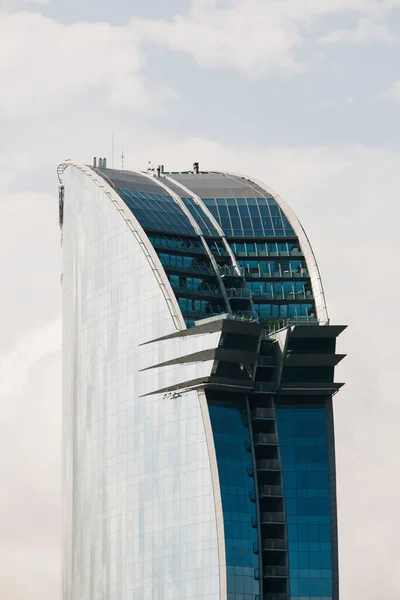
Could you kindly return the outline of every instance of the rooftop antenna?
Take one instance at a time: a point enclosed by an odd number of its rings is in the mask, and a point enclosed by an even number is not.
[[[121,156],[121,168],[123,171],[124,167],[124,151],[122,151]]]

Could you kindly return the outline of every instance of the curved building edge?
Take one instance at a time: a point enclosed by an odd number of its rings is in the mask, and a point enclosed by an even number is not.
[[[82,329],[86,330],[85,337],[89,338],[91,326],[82,315],[82,306],[76,307],[80,303],[79,296],[82,292],[83,282],[80,272],[80,263],[87,259],[78,252],[73,240],[64,240],[64,247],[69,256],[71,270],[67,277],[64,277],[63,290],[64,297],[69,297],[67,304],[69,303],[68,314],[64,313],[64,331],[69,333],[65,336],[64,347],[64,380],[70,380],[72,387],[68,393],[64,392],[64,405],[68,404],[69,419],[65,426],[70,429],[66,434],[65,441],[67,453],[72,461],[67,458],[66,469],[76,482],[80,481],[84,482],[86,478],[83,471],[94,459],[93,451],[89,447],[89,438],[79,423],[81,419],[86,420],[91,419],[90,414],[94,417],[96,410],[105,410],[108,400],[102,400],[103,408],[95,392],[87,387],[87,381],[91,379],[93,386],[100,385],[99,373],[95,371],[89,371],[92,367],[83,361],[78,360],[96,343],[96,338],[86,340],[87,345],[85,352],[81,348],[77,348],[82,342]],[[82,511],[87,494],[93,494],[95,490],[79,491],[79,485],[76,485],[72,494],[69,508],[72,512],[70,524],[74,529],[74,533],[69,532],[72,554],[70,558],[69,577],[74,570],[77,575],[73,583],[69,581],[70,586],[65,592],[65,600],[74,600],[83,594],[90,600],[101,597],[102,593],[108,595],[112,592],[113,580],[108,568],[111,549],[106,537],[106,530],[107,526],[104,514],[100,515],[99,530],[103,530],[102,545],[103,558],[106,562],[104,566],[108,574],[100,577],[100,581],[96,583],[93,578],[99,566],[94,548],[96,533],[88,523],[96,521],[96,515],[87,508]],[[91,202],[90,196],[102,195],[99,202],[111,202],[116,212],[108,212],[114,223],[118,213],[122,219],[127,229],[124,235],[128,241],[131,234],[137,249],[143,257],[140,261],[148,264],[156,282],[160,293],[163,297],[171,320],[171,326],[168,331],[152,332],[147,335],[154,339],[163,335],[186,330],[185,324],[171,287],[160,262],[144,231],[131,212],[127,208],[110,185],[94,173],[91,168],[69,162],[65,166],[77,171],[87,178],[90,185],[85,191],[85,198],[79,198],[87,203]],[[198,535],[195,539],[196,544],[201,548],[208,538],[213,547],[213,530],[217,531],[215,519],[218,512],[222,514],[221,505],[218,510],[218,472],[211,473],[210,460],[210,442],[213,446],[213,439],[204,421],[202,414],[201,399],[197,390],[188,390],[182,399],[173,399],[178,418],[177,424],[180,418],[184,419],[187,409],[186,423],[191,423],[190,427],[200,427],[195,433],[199,440],[198,444],[205,445],[208,458],[202,457],[208,465],[204,473],[205,463],[199,471],[202,475],[207,497],[213,497],[212,518],[210,511],[208,521],[202,525],[208,529],[208,533]],[[207,569],[209,582],[208,586],[212,593],[210,597],[214,600],[226,600],[226,583],[224,589],[225,574],[221,573],[222,563],[218,560],[215,564],[211,564]],[[66,209],[63,213],[67,219],[71,218],[81,225],[85,218],[79,211],[79,206],[75,206],[77,212],[72,216],[68,212],[69,192],[68,183],[65,195]],[[155,394],[150,405],[157,405],[157,410],[163,412],[165,404],[168,412],[168,400],[160,394]],[[142,396],[138,388],[132,397],[137,405],[136,410],[145,410],[145,404],[150,402]],[[218,553],[224,557],[224,538],[218,535]],[[109,493],[104,490],[99,496],[103,495],[103,504],[112,506]],[[110,338],[112,331],[106,323],[103,328],[96,331],[105,333],[106,338]],[[179,592],[175,590],[173,598],[177,599],[187,597],[187,592]],[[107,419],[104,413],[98,413],[98,420],[103,422],[105,429]],[[136,370],[135,378],[139,382],[145,379],[145,375]],[[162,586],[166,589],[172,585],[167,578],[162,581]],[[108,355],[105,360],[110,367],[113,362],[113,355]],[[72,278],[74,287],[78,284],[79,290],[67,289]],[[176,533],[185,527],[183,514],[183,521],[177,526]],[[90,258],[89,263],[96,268],[95,258]],[[148,337],[142,335],[139,342],[149,341]],[[208,480],[212,476],[213,488],[204,480]],[[142,359],[143,348],[139,348],[138,355]],[[84,367],[80,364],[73,365],[74,361],[85,363]],[[205,502],[206,496],[200,497],[196,499]],[[87,368],[86,377],[82,372],[82,368]],[[154,354],[154,347],[146,354]],[[150,375],[154,382],[154,369]],[[173,439],[180,438],[177,431]],[[79,235],[86,236],[85,231],[81,231]],[[128,435],[137,436],[133,430]],[[88,302],[89,309],[91,299],[85,298]],[[81,485],[90,485],[88,480]],[[90,560],[90,568],[88,568],[87,560]],[[160,378],[162,369],[158,369]],[[100,440],[100,449],[104,441]],[[82,410],[87,412],[82,416]],[[185,404],[191,405],[186,409]],[[198,510],[202,511],[199,504]],[[183,571],[187,571],[183,565]],[[178,407],[179,403],[184,406]],[[218,573],[214,572],[217,567]],[[187,502],[182,500],[186,506]],[[213,555],[210,549],[209,554]]]
[[[317,314],[320,324],[329,324],[329,319],[324,290],[318,264],[309,239],[301,223],[296,214],[288,203],[283,198],[280,194],[260,180],[246,176],[240,173],[232,172],[215,171],[215,173],[219,173],[224,175],[242,179],[257,186],[262,190],[272,195],[281,208],[290,223],[298,238],[310,273],[312,286],[315,300]]]

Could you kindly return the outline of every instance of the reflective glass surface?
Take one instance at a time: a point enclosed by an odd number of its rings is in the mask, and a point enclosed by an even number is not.
[[[187,256],[179,254],[168,254],[164,252],[159,252],[158,255],[163,266],[167,269],[176,270],[184,272],[197,272],[206,274],[215,275],[215,273],[208,258],[205,261],[199,260],[192,256]]]
[[[330,600],[332,596],[332,567],[331,544],[330,499],[327,432],[325,407],[307,408],[293,406],[289,407],[280,406],[276,410],[276,419],[279,438],[287,524],[290,577],[290,600],[297,600]]]
[[[215,282],[209,282],[199,277],[190,277],[172,274],[168,274],[168,278],[175,293],[184,293],[196,295],[201,295],[220,296],[220,292],[219,288]]]
[[[251,241],[236,242],[231,242],[231,246],[234,252],[238,257],[245,256],[251,257],[254,256],[297,256],[302,254],[298,241],[289,243],[285,242],[257,242]]]
[[[213,225],[211,221],[200,206],[196,203],[194,199],[190,197],[182,197],[183,202],[187,207],[189,211],[196,221],[200,228],[202,232],[205,236],[218,236],[219,234]]]
[[[155,347],[145,342],[173,333],[176,329],[159,281],[141,245],[104,191],[80,171],[71,167],[65,174],[65,195],[63,245],[63,386],[64,537],[64,599],[106,600],[157,600],[220,599],[219,563],[216,514],[207,440],[197,391],[189,390],[180,398],[166,400],[162,394],[142,395],[150,389],[160,389],[170,380],[168,367],[141,372],[141,361],[154,362]],[[189,379],[204,371],[203,363],[178,365],[183,377]],[[163,344],[160,360],[172,358],[177,339]],[[201,346],[192,336],[184,339],[187,354],[198,351]]]
[[[296,237],[294,232],[288,220],[274,198],[203,198],[203,201],[213,215],[219,223],[227,237],[287,237]]]
[[[278,299],[287,299],[300,298],[298,299],[312,298],[311,282],[303,281],[294,281],[276,282],[272,283],[267,281],[250,281],[246,284],[252,291],[253,295],[253,299],[258,296],[263,298]]]
[[[256,504],[250,500],[251,493],[254,494],[254,478],[249,475],[252,469],[252,454],[245,449],[250,447],[250,436],[247,422],[246,403],[245,397],[237,395],[219,394],[207,392],[209,410],[215,445],[222,500],[225,536],[228,592],[228,600],[253,600],[259,592],[259,582],[255,577],[258,573],[257,537],[257,530],[252,527],[252,518],[256,519]]]
[[[303,260],[290,260],[278,259],[274,260],[252,259],[248,259],[244,260],[239,258],[238,261],[239,266],[243,269],[245,277],[270,277],[279,278],[308,277],[308,273],[305,261]]]
[[[199,238],[180,237],[155,234],[149,233],[148,237],[153,246],[156,250],[163,249],[172,250],[185,253],[205,254],[205,250]]]
[[[162,231],[174,233],[181,233],[194,234],[195,232],[189,220],[180,207],[170,195],[162,194],[118,188],[118,193],[133,213],[145,231]]]
[[[224,312],[222,301],[217,299],[213,301],[194,299],[180,296],[177,294],[178,303],[184,317],[199,319],[210,317],[216,314],[220,314]]]
[[[273,318],[308,319],[316,319],[315,309],[313,304],[287,303],[283,304],[278,303],[272,304],[268,303],[258,304],[255,298],[254,307],[258,313],[261,321],[267,321]]]

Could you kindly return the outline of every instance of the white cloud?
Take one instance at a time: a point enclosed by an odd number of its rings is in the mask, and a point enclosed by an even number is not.
[[[0,13],[0,36],[2,47],[0,58],[0,76],[2,83],[0,99],[0,115],[11,117],[29,115],[65,115],[67,111],[79,111],[82,104],[107,107],[121,107],[144,111],[153,111],[171,96],[171,90],[162,86],[153,90],[149,90],[143,71],[143,64],[137,36],[132,27],[119,27],[104,23],[82,23],[63,25],[38,13]]]
[[[400,80],[396,82],[386,90],[379,92],[378,97],[383,99],[394,100],[400,100]]]
[[[7,317],[2,319],[0,343],[0,355],[5,349],[13,347],[19,337],[27,331],[42,327],[48,320],[57,317],[60,305],[60,285],[61,263],[60,234],[58,230],[58,219],[57,194],[52,195],[28,192],[19,192],[2,196],[0,203],[0,271],[2,280],[1,311]]]
[[[18,342],[17,346],[8,354],[4,357],[0,357],[0,394],[7,398],[8,405],[14,399],[22,394],[26,388],[26,381],[32,367],[37,361],[60,349],[61,341],[61,325],[60,320],[57,320],[34,333],[30,332],[22,336]],[[3,404],[0,410],[5,408]]]
[[[49,4],[53,1],[51,0],[0,0],[0,10],[18,10],[26,6],[28,7],[37,6],[41,6]]]
[[[219,68],[237,68],[252,76],[261,76],[278,69],[290,73],[300,73],[308,66],[298,53],[306,38],[312,41],[323,21],[331,16],[358,15],[361,21],[354,31],[338,30],[326,35],[318,43],[354,43],[380,41],[392,41],[395,37],[388,30],[384,20],[391,10],[399,5],[398,0],[382,2],[378,0],[307,0],[300,2],[293,0],[232,0],[221,7],[219,3],[194,0],[190,12],[184,16],[178,16],[171,21],[136,20],[135,24],[143,37],[165,45],[172,49],[188,52],[202,67]]]
[[[335,30],[327,35],[316,40],[316,44],[370,44],[374,42],[377,43],[392,43],[397,39],[397,35],[393,32],[390,29],[385,23],[377,22],[370,18],[363,18],[358,22],[356,27],[352,29],[348,29],[344,28]]]
[[[60,583],[60,543],[61,535],[60,486],[61,452],[60,359],[60,324],[59,320],[38,331],[23,336],[14,348],[0,359],[0,437],[1,441],[0,464],[2,491],[0,502],[0,528],[2,532],[0,543],[0,558],[2,566],[2,575],[0,579],[0,597],[10,600],[27,600],[38,598],[45,600],[54,600],[59,597]]]

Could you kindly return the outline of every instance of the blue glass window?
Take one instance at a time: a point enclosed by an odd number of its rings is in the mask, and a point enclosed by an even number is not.
[[[193,198],[189,197],[182,197],[183,202],[187,207],[189,211],[196,221],[200,228],[202,232],[206,236],[218,236],[219,234],[212,223],[208,215],[204,211],[201,206],[199,206]]]
[[[273,198],[204,198],[203,202],[209,209],[223,228],[226,237],[296,237],[294,232],[288,220],[277,203]]]
[[[258,556],[255,552],[257,548],[257,531],[252,524],[252,520],[256,519],[256,505],[251,499],[251,491],[254,496],[254,478],[249,475],[253,455],[245,448],[250,448],[250,441],[245,398],[236,394],[221,399],[222,394],[209,392],[207,394],[211,422],[214,438],[221,490],[225,534],[228,592],[228,598],[244,600],[254,600],[255,595],[259,594],[259,581],[254,577],[259,565]]]
[[[117,192],[135,216],[145,231],[160,231],[176,233],[196,234],[189,220],[180,207],[171,196],[159,194],[136,191],[118,188]]]
[[[206,254],[205,250],[199,238],[178,237],[156,234],[149,234],[148,237],[154,248],[158,250],[162,249],[179,251],[184,253],[189,252],[196,254]]]
[[[332,588],[331,521],[330,516],[328,447],[325,406],[317,407],[278,406],[276,410],[277,426],[279,437],[286,510],[289,558],[291,599],[296,600],[302,597],[310,599],[332,598]]]

